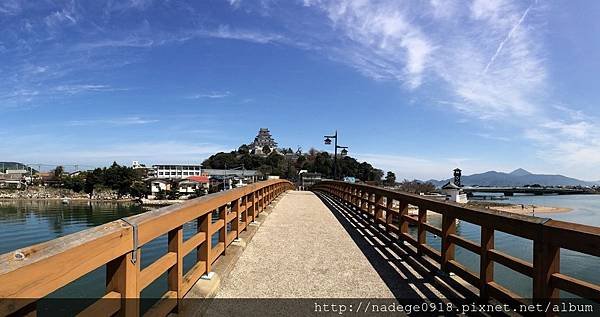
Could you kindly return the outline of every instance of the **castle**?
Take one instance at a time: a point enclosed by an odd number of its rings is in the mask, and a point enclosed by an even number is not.
[[[250,148],[251,153],[259,155],[267,155],[268,153],[264,153],[263,149],[268,146],[269,150],[269,153],[276,150],[277,148],[277,144],[272,137],[268,128],[260,128],[260,129],[252,144],[249,145],[249,150]]]

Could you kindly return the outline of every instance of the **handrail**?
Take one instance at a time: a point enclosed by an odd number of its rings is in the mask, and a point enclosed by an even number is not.
[[[107,273],[105,298],[122,298],[118,311],[128,316],[139,316],[139,301],[125,301],[126,298],[139,298],[142,290],[163,273],[168,272],[168,290],[162,298],[182,298],[201,276],[211,271],[211,264],[221,256],[232,241],[281,193],[294,188],[293,184],[286,180],[267,180],[242,187],[197,198],[180,205],[169,206],[118,220],[45,242],[0,255],[0,317],[29,307],[39,299],[106,264]],[[138,252],[143,245],[164,234],[168,234],[168,253],[141,270],[139,254],[134,262],[134,252]],[[197,262],[187,273],[183,274],[183,257],[194,249],[198,250]],[[183,241],[183,224],[197,220],[198,232],[187,240]],[[165,307],[153,307],[152,311],[166,311],[165,315],[173,309],[177,301],[163,301],[156,304]],[[114,310],[114,301],[99,301],[89,309],[101,309],[100,305],[107,305],[106,309]],[[210,237],[219,232],[219,242],[214,246]],[[212,222],[213,211],[218,211],[219,220]],[[137,228],[137,241],[134,241],[133,227]]]
[[[533,301],[540,303],[559,299],[559,290],[564,290],[587,299],[600,302],[600,285],[580,280],[560,273],[560,248],[567,249],[595,256],[600,256],[600,227],[591,226],[486,209],[465,207],[460,204],[437,200],[418,195],[394,191],[374,186],[336,181],[324,181],[313,185],[312,190],[328,193],[341,201],[365,214],[372,220],[374,226],[384,225],[387,231],[395,233],[400,241],[404,241],[414,246],[418,255],[426,255],[440,264],[440,269],[447,273],[452,272],[479,289],[479,297],[486,302],[491,296],[502,302],[514,305],[525,304],[520,296],[494,282],[494,263],[499,263],[522,274],[532,277],[533,283]],[[533,241],[533,263],[508,255],[494,248],[494,231],[500,231]],[[480,256],[480,274],[472,272],[455,260],[454,251],[456,244]],[[456,234],[456,219],[481,226],[481,243],[477,243]],[[442,228],[438,228],[426,223],[428,209],[442,215]],[[426,231],[441,237],[441,253],[426,244]],[[417,224],[417,240],[408,233],[408,223]],[[408,205],[418,206],[418,217],[413,217],[408,215]]]

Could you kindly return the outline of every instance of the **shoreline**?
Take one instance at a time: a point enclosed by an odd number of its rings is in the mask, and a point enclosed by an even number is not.
[[[125,199],[105,199],[91,198],[93,199],[87,198],[71,198],[67,197],[63,198],[58,198],[54,197],[48,198],[29,198],[19,197],[15,198],[5,197],[0,197],[0,201],[62,201],[64,198],[70,201],[85,202],[135,202],[138,200],[129,198]]]
[[[530,204],[508,204],[489,202],[475,202],[471,201],[467,203],[467,206],[489,209],[506,212],[524,215],[546,214],[557,213],[565,213],[570,212],[574,209],[571,208],[547,206]]]

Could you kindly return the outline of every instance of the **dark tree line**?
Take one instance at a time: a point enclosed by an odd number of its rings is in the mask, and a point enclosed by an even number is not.
[[[254,155],[249,152],[247,145],[241,145],[237,151],[225,152],[221,152],[213,155],[203,162],[203,167],[220,169],[229,168],[242,168],[256,170],[260,171],[264,175],[274,175],[291,180],[295,180],[299,171],[302,170],[319,173],[326,178],[333,178],[334,157],[327,152],[322,152],[312,149],[307,153],[299,154],[293,154],[292,149],[286,149],[279,151],[274,151],[265,156]],[[364,181],[373,181],[380,182],[384,174],[382,170],[375,168],[370,164],[366,162],[359,162],[355,159],[346,155],[345,157],[338,157],[337,164],[338,175],[355,177]]]
[[[143,180],[143,175],[134,169],[126,166],[122,166],[114,162],[110,167],[98,168],[91,171],[83,172],[76,176],[63,175],[62,166],[55,169],[54,174],[60,181],[61,187],[70,189],[76,192],[86,192],[91,198],[95,192],[101,190],[112,190],[116,192],[119,197],[127,195],[134,197],[142,198],[149,194],[149,189]]]

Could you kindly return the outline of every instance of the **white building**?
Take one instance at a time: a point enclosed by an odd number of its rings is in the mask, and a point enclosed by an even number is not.
[[[461,188],[458,186],[453,182],[449,182],[443,186],[442,189],[442,193],[447,196],[446,197],[446,201],[447,200],[459,203],[467,203],[468,201],[467,195],[461,192]]]
[[[176,165],[171,164],[169,165],[153,165],[154,177],[158,179],[184,179],[190,176],[198,176],[202,175],[202,170],[201,165],[186,165],[182,164]]]

